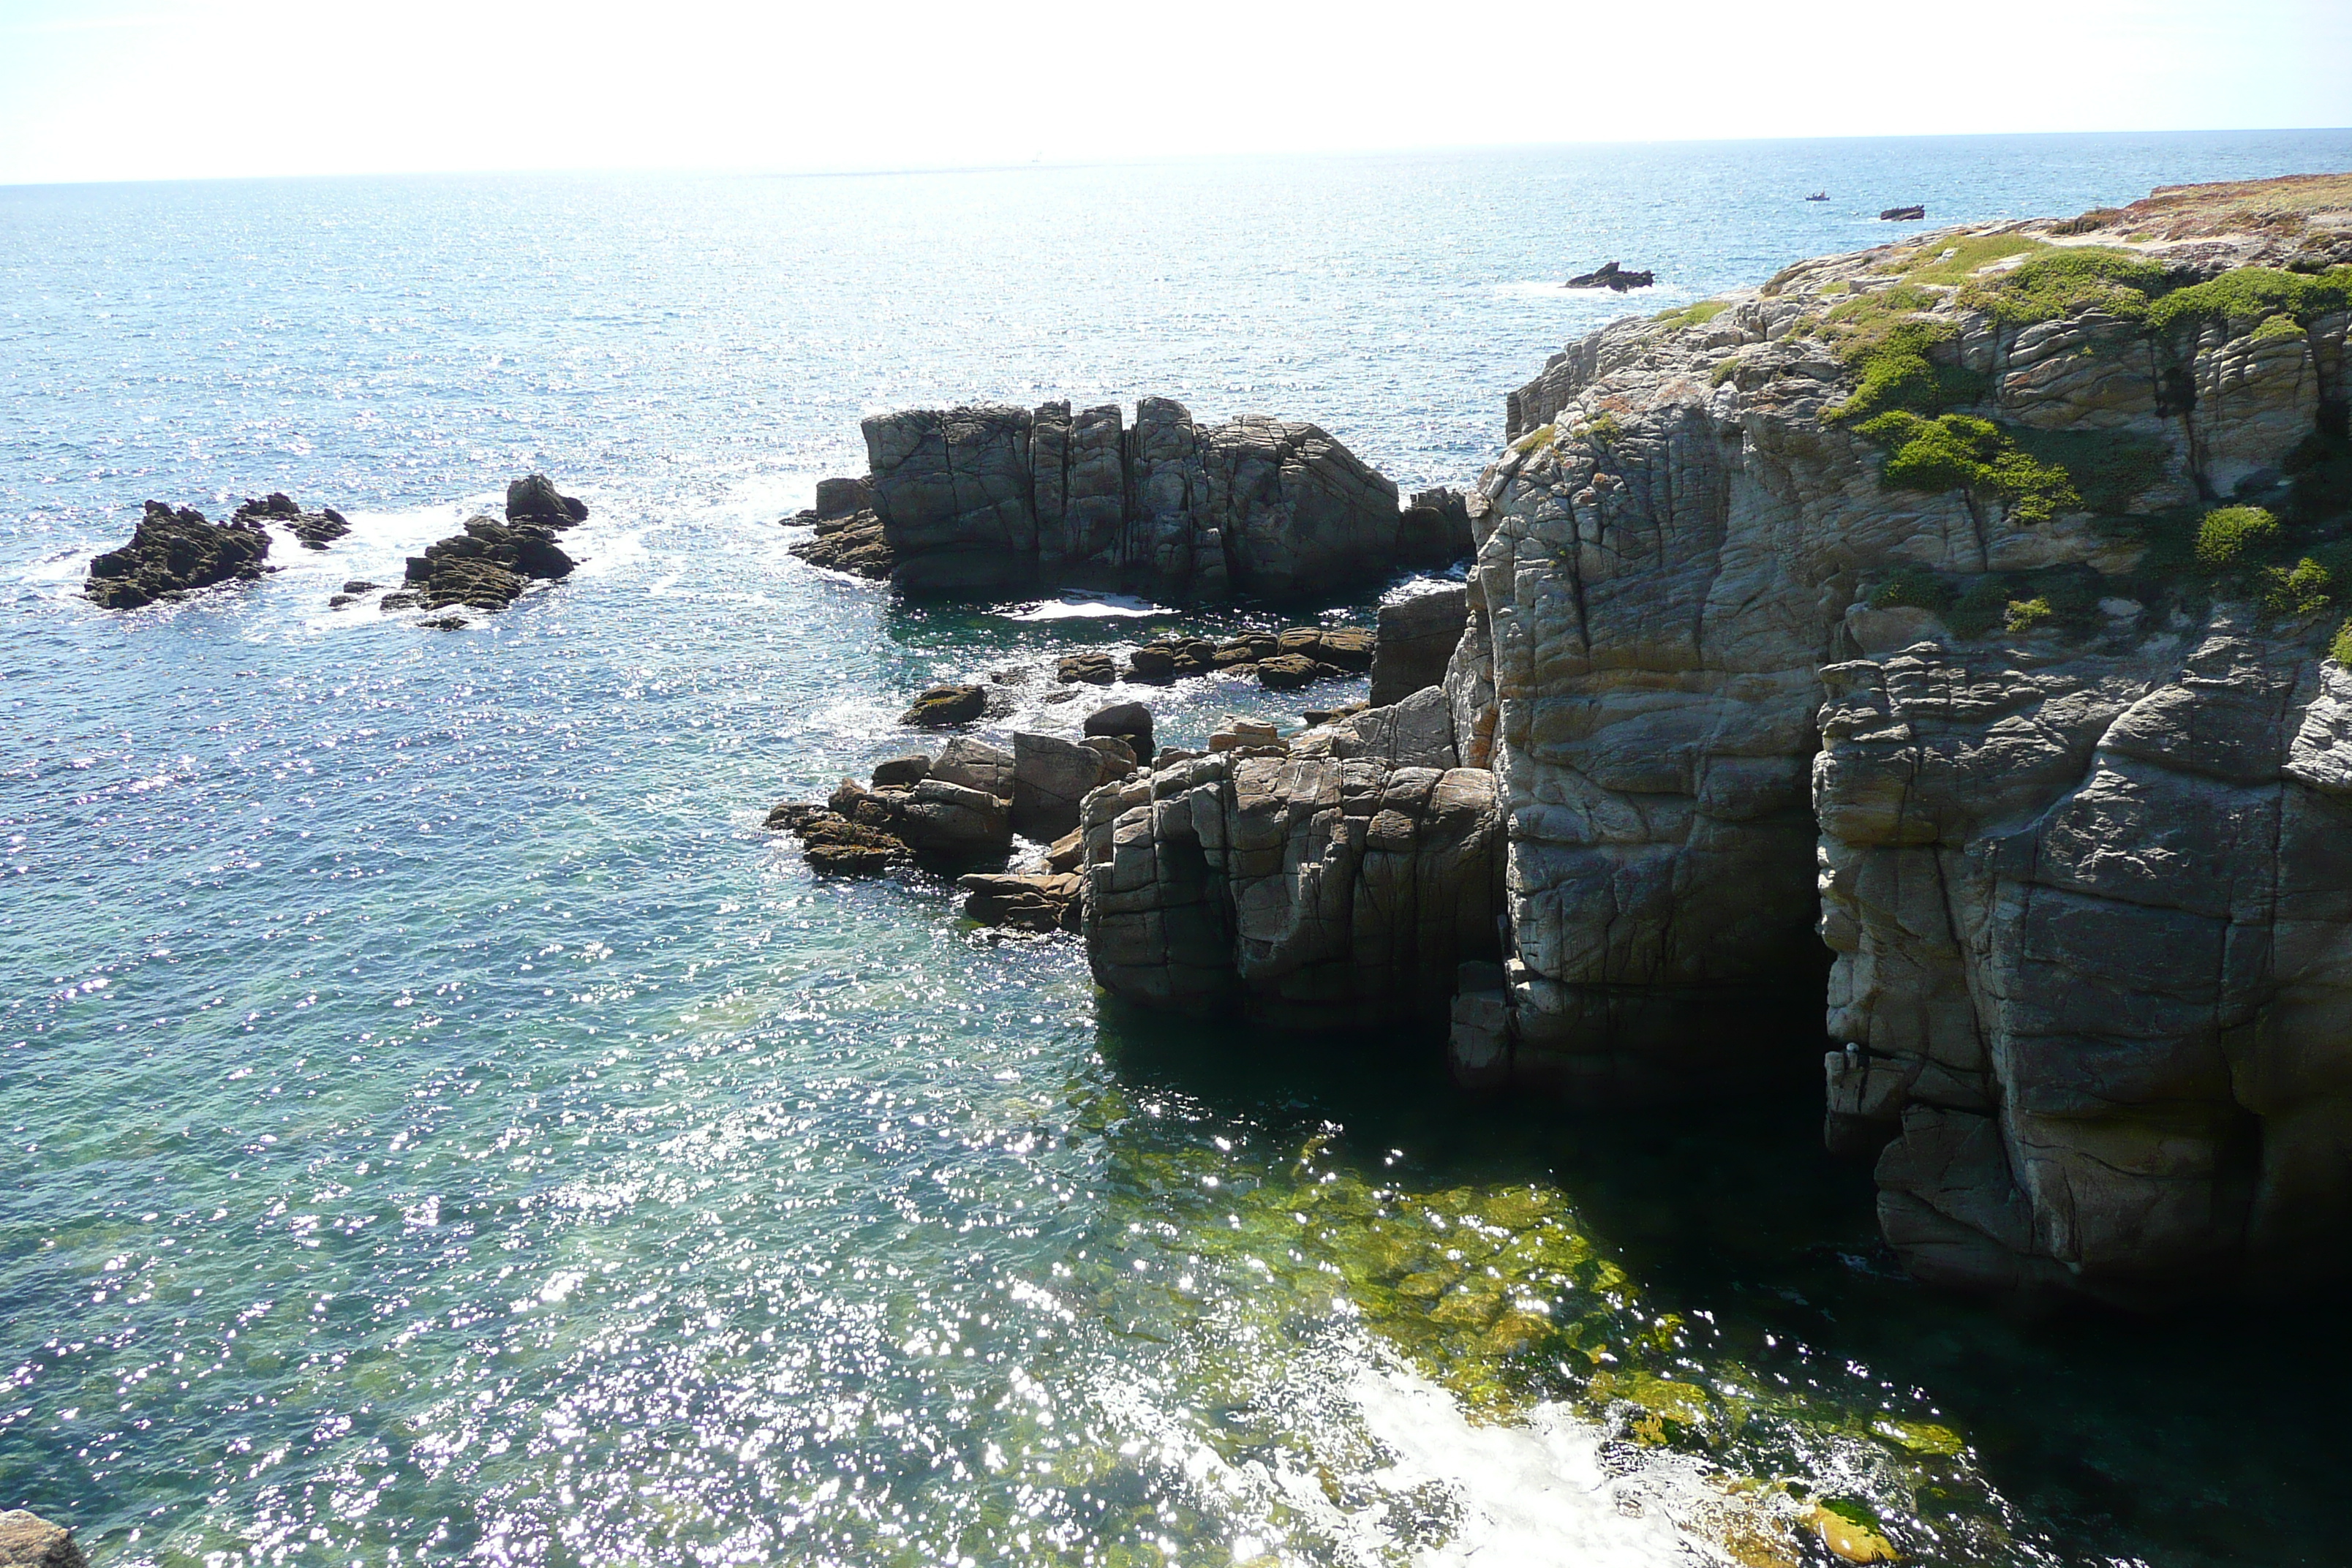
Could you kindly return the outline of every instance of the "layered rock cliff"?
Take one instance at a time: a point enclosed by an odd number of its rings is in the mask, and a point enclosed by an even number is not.
[[[1735,996],[1814,985],[1827,948],[1832,1140],[1876,1146],[1885,1232],[1915,1271],[1955,1284],[2052,1286],[2124,1299],[2341,1271],[2352,1248],[2352,793],[2346,789],[2346,674],[2323,657],[2352,585],[2346,406],[2352,180],[2216,193],[2079,219],[1959,230],[1792,268],[1759,289],[1605,330],[1568,350],[1509,400],[1511,446],[1479,484],[1474,619],[1448,682],[1507,814],[1511,1069],[1664,1092],[1709,1058],[1707,1087],[1765,1045],[1724,1005]]]
[[[2158,193],[2149,203],[2063,221],[1946,231],[1789,268],[1759,289],[1616,324],[1560,353],[1507,403],[1509,443],[1469,502],[1476,552],[1467,624],[1442,686],[1383,712],[1444,718],[1429,816],[1390,791],[1425,782],[1392,750],[1384,764],[1325,755],[1225,756],[1160,768],[1089,799],[1086,921],[1097,973],[1111,989],[1163,1005],[1243,1006],[1302,1021],[1362,1020],[1430,1006],[1455,969],[1452,1048],[1465,1079],[1541,1084],[1592,1100],[1719,1094],[1786,1070],[1807,1032],[1774,1026],[1771,1004],[1827,1018],[1828,1130],[1833,1144],[1877,1154],[1882,1222],[1906,1264],[1927,1279],[1969,1287],[2075,1290],[2120,1301],[2290,1285],[2352,1265],[2352,443],[2347,433],[2352,178]],[[1426,885],[1402,962],[1385,889]]]
[[[1171,605],[1320,595],[1466,555],[1470,537],[1461,497],[1434,491],[1401,509],[1396,487],[1317,426],[1257,416],[1201,426],[1180,403],[1147,396],[1129,426],[1117,405],[1076,410],[1068,404],[904,411],[863,421],[870,468],[851,510],[810,518],[820,535],[798,551],[818,563],[884,576],[910,593],[955,595],[1069,587],[1136,592]]]

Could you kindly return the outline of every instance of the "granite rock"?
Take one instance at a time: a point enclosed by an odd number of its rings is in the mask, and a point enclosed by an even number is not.
[[[192,508],[173,509],[161,501],[149,500],[129,543],[97,556],[90,563],[84,596],[109,609],[135,608],[161,599],[173,598],[221,582],[256,580],[263,574],[269,547],[268,534],[257,522],[235,521],[215,525]]]

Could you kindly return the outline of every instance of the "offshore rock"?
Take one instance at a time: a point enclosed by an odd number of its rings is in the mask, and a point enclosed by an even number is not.
[[[213,524],[196,510],[150,500],[129,543],[93,558],[84,593],[90,601],[109,609],[134,608],[226,581],[258,579],[269,549],[269,537],[258,522],[233,520],[226,524]]]
[[[1625,270],[1614,260],[1611,260],[1593,271],[1571,278],[1562,286],[1570,289],[1606,289],[1622,293],[1633,289],[1652,287],[1654,281],[1654,273],[1648,270]]]
[[[86,1568],[87,1558],[68,1530],[22,1509],[0,1512],[0,1568]]]
[[[325,550],[331,542],[350,533],[350,524],[342,515],[331,507],[308,513],[286,493],[273,492],[262,500],[246,499],[234,512],[232,521],[255,523],[276,522],[290,531],[305,548]]]
[[[1252,416],[1200,427],[1183,406],[1165,398],[1142,398],[1130,428],[1116,405],[1074,411],[1069,404],[905,411],[864,420],[874,509],[890,554],[892,582],[910,593],[1000,594],[1044,586],[1130,591],[1170,604],[1294,597],[1379,579],[1429,554],[1426,519],[1406,525],[1395,488],[1317,426]]]
[[[1392,1028],[1402,1023],[1443,1024],[1462,961],[1495,955],[1503,840],[1493,773],[1452,766],[1451,739],[1399,761],[1396,715],[1366,713],[1288,745],[1244,743],[1102,787],[1086,799],[1082,822],[1087,886],[1082,921],[1094,973],[1109,991],[1139,1003],[1204,1016],[1234,1011],[1301,1028]]]
[[[835,519],[816,519],[804,512],[800,517],[814,524],[813,537],[786,547],[789,553],[814,565],[872,580],[887,580],[891,576],[896,556],[885,536],[879,517],[868,509]]]
[[[463,531],[427,546],[422,556],[409,557],[406,571],[407,592],[385,598],[383,608],[464,606],[487,610],[502,609],[521,594],[530,579],[558,579],[570,574],[576,564],[553,541],[553,529],[535,523],[500,523],[484,515],[467,521]]]
[[[1375,655],[1370,667],[1370,702],[1385,707],[1444,679],[1448,663],[1468,621],[1467,588],[1454,586],[1381,605]]]
[[[2067,1291],[2125,1303],[2289,1289],[2352,1269],[2352,680],[2325,650],[2349,604],[2318,561],[2289,594],[2286,569],[2352,542],[2343,416],[2352,358],[2337,275],[2300,271],[2352,253],[2343,220],[2352,181],[2305,180],[2175,193],[2096,220],[2099,258],[2073,264],[2075,224],[2041,221],[1932,234],[1793,268],[1705,311],[1619,322],[1566,348],[1507,403],[1509,439],[1470,503],[1479,550],[1444,689],[1460,759],[1492,770],[1508,837],[1503,984],[1456,1005],[1455,1068],[1487,1082],[1547,1082],[1591,1100],[1727,1092],[1786,1068],[1752,1009],[1793,999],[1825,1020],[1829,1137],[1877,1161],[1883,1231],[1915,1274],[1960,1288]],[[2235,569],[2193,563],[2200,517],[2229,499],[2276,509],[2281,555]],[[1906,443],[1928,426],[2009,466],[1921,463]]]
[[[971,684],[946,684],[924,689],[900,717],[899,723],[919,727],[942,727],[973,721],[982,717],[987,710],[987,693],[984,688]]]
[[[534,474],[509,482],[506,495],[506,514],[509,523],[533,524],[560,531],[589,518],[589,506],[576,498],[561,496],[551,479],[542,474]]]

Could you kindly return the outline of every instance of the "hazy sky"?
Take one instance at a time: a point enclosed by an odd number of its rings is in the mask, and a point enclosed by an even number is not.
[[[2352,0],[1968,0],[1963,4],[1599,1],[1504,5],[1483,0],[1113,4],[739,4],[725,0],[0,0],[0,183],[379,171],[649,166],[848,169],[1163,156],[1192,152],[2011,131],[2352,126]]]

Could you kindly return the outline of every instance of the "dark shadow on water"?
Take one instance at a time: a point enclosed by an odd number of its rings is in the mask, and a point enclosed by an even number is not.
[[[1989,1479],[2072,1560],[2195,1568],[2232,1564],[2336,1568],[2352,1562],[2352,1495],[2343,1473],[2352,1456],[2352,1352],[2341,1300],[2269,1307],[2210,1307],[2157,1320],[2095,1312],[2039,1317],[1931,1291],[1905,1278],[1877,1237],[1868,1165],[1832,1158],[1821,1147],[1818,1090],[1750,1097],[1735,1103],[1597,1114],[1523,1100],[1472,1098],[1454,1090],[1426,1038],[1322,1038],[1170,1020],[1107,1004],[1102,1036],[1107,1058],[1123,1083],[1188,1101],[1205,1116],[1274,1129],[1338,1124],[1347,1153],[1370,1167],[1395,1150],[1416,1185],[1549,1180],[1560,1187],[1656,1306],[1715,1314],[1718,1353],[1786,1365],[1790,1344],[1805,1346],[1826,1387],[1850,1361],[1897,1386],[1920,1388],[1972,1445]]]

